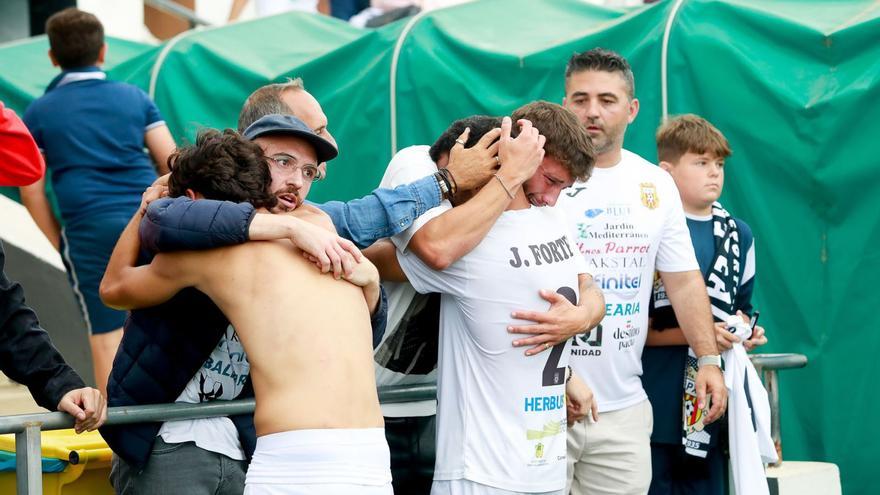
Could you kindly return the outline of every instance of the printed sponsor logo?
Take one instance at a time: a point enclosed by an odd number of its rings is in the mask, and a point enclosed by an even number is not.
[[[604,211],[605,210],[596,208],[594,209],[589,209],[584,211],[584,215],[588,218],[594,218],[598,216],[604,212]]]
[[[548,453],[553,454],[555,449],[558,453],[560,446],[564,454],[564,438],[548,441],[545,439],[559,435],[564,435],[566,431],[566,420],[563,415],[563,419],[547,421],[540,429],[526,429],[526,439],[531,442],[532,453],[533,455],[531,459],[528,463],[529,467],[545,466],[552,462],[558,462],[566,460],[564,455],[555,455],[555,460],[546,458]]]
[[[623,328],[619,328],[614,331],[612,335],[618,342],[618,350],[622,350],[630,348],[635,344],[635,340],[638,335],[640,335],[640,328],[633,325],[631,320],[627,320]]]
[[[645,232],[615,231],[602,230],[600,231],[593,231],[589,230],[590,224],[579,223],[577,224],[578,230],[578,239],[600,240],[621,239],[646,239],[651,236]]]
[[[540,440],[544,438],[555,436],[565,432],[565,421],[564,417],[562,420],[552,420],[545,423],[541,429],[526,429],[526,436],[528,440]]]
[[[606,316],[631,316],[639,313],[640,305],[639,301],[634,303],[626,303],[606,304]]]
[[[564,193],[569,197],[574,197],[586,189],[586,187],[572,187],[566,192]]]
[[[642,256],[604,256],[600,257],[593,257],[587,258],[589,268],[593,269],[592,273],[597,273],[601,271],[619,269],[629,269],[636,268],[640,269],[644,267],[646,263],[646,258]]]
[[[603,327],[600,323],[594,330],[577,335],[572,341],[573,345],[571,351],[573,356],[601,356],[601,349],[603,337]]]
[[[564,395],[555,395],[551,396],[546,396],[524,397],[524,412],[541,412],[557,410],[565,408],[565,399]]]
[[[622,216],[629,216],[632,212],[632,208],[628,205],[616,205],[612,204],[605,209],[605,213],[611,216],[621,217]]]
[[[622,244],[612,241],[604,244],[604,252],[607,254],[647,254],[650,249],[650,244],[638,244],[636,245]]]
[[[633,275],[626,273],[600,273],[593,277],[594,281],[603,291],[617,294],[626,299],[630,299],[639,293],[641,286],[641,274]]]

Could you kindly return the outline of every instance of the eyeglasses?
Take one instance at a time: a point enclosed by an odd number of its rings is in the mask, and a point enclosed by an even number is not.
[[[314,182],[319,181],[324,177],[317,166],[310,164],[299,166],[295,165],[297,159],[290,155],[281,153],[273,156],[267,157],[268,160],[281,170],[287,173],[291,173],[298,169],[301,172],[303,179],[308,182]]]

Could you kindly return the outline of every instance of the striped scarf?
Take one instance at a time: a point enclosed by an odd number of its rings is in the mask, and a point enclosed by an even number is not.
[[[712,216],[715,251],[715,256],[705,277],[714,322],[723,322],[736,311],[735,300],[740,283],[742,268],[741,264],[739,232],[734,218],[716,201],[712,206]],[[683,422],[683,435],[682,442],[688,454],[705,458],[708,452],[712,436],[703,423],[705,411],[697,408],[695,383],[697,372],[697,357],[689,347],[684,374]],[[658,309],[671,306],[662,282],[658,279],[655,285],[654,300],[654,307]]]

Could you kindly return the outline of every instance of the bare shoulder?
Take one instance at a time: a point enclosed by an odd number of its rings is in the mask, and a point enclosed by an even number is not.
[[[187,285],[193,285],[203,278],[204,274],[210,272],[209,267],[214,266],[218,259],[217,249],[208,251],[186,251],[163,253],[157,254],[149,266],[152,272],[164,279],[185,281]]]
[[[313,224],[322,227],[335,233],[336,231],[335,227],[330,217],[322,210],[310,204],[306,203],[297,208],[291,215],[295,217]]]

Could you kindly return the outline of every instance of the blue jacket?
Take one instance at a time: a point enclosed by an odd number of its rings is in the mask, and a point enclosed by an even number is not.
[[[194,289],[185,289],[167,302],[156,307],[132,311],[126,322],[123,336],[108,382],[108,403],[110,407],[174,402],[208,357],[227,327],[229,322],[208,297]],[[205,200],[194,201],[181,197],[158,200],[151,204],[140,227],[142,251],[139,262],[148,263],[155,252],[186,249],[206,249],[247,242],[250,223],[255,213],[253,205]],[[439,189],[433,176],[392,190],[378,190],[365,198],[347,203],[334,202],[318,206],[328,212],[341,235],[362,246],[404,230],[420,215],[439,204]],[[140,469],[147,463],[161,422],[101,427],[101,434],[114,452],[127,462]],[[231,418],[239,432],[243,448],[249,459],[257,443],[252,414]],[[373,345],[381,340],[387,315],[387,301],[383,290],[379,308],[373,316]],[[253,396],[249,381],[239,398]]]

